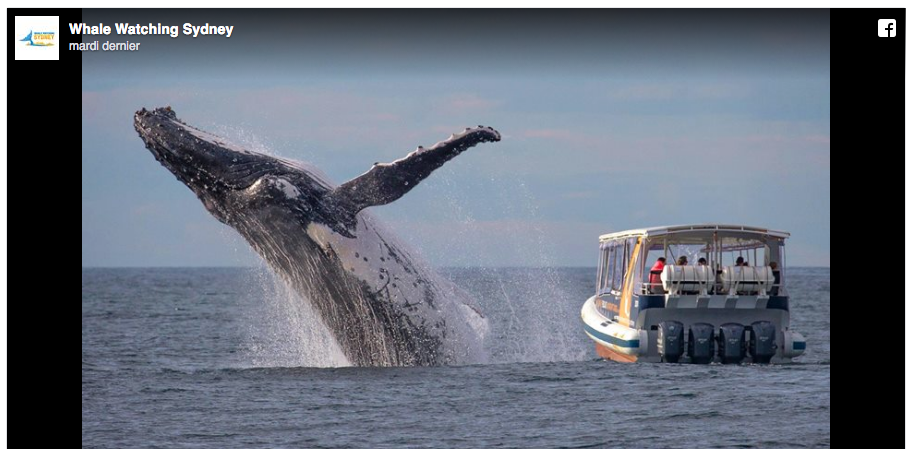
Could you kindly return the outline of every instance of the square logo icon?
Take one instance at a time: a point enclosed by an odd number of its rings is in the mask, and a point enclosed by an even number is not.
[[[892,19],[878,19],[878,37],[895,37],[896,35],[897,24],[896,20]]]
[[[59,16],[16,16],[14,23],[14,48],[15,60],[59,60]]]

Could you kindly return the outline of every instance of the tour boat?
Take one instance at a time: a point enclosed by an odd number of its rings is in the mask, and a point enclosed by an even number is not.
[[[600,251],[595,295],[586,301],[581,311],[585,333],[595,342],[596,352],[601,357],[621,362],[719,363],[785,363],[802,354],[807,347],[804,337],[790,328],[789,296],[785,283],[785,240],[790,236],[787,232],[740,225],[703,224],[699,225],[668,226],[624,231],[602,235],[599,239]]]

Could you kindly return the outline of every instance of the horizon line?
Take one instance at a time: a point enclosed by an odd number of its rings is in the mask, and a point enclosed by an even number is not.
[[[158,265],[140,266],[82,266],[82,269],[174,269],[178,268],[183,269],[211,269],[215,268],[222,269],[226,268],[239,269],[261,268],[259,266],[253,265],[194,265],[186,266],[164,265]],[[550,268],[578,268],[597,269],[596,265],[589,266],[573,265],[547,266],[529,266],[516,265],[512,266],[448,266],[432,267],[432,269],[454,269],[477,268],[500,269],[506,269],[525,268],[530,269],[535,268],[539,269]],[[792,265],[785,268],[830,268],[830,265]]]

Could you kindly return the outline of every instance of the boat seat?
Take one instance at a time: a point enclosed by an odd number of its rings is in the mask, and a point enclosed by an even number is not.
[[[766,295],[774,284],[774,277],[772,269],[768,267],[736,266],[728,266],[723,268],[721,276],[722,291],[731,295]]]
[[[684,266],[666,265],[663,270],[661,276],[663,287],[666,293],[674,295],[683,294],[695,294],[706,295],[711,291],[714,284],[714,274],[712,270],[709,266]]]

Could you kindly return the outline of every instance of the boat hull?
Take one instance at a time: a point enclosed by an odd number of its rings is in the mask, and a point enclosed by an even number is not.
[[[686,330],[693,324],[703,323],[712,325],[717,331],[723,324],[737,324],[746,326],[759,321],[771,322],[776,328],[776,354],[770,359],[770,363],[787,363],[805,351],[806,344],[803,336],[789,329],[788,325],[789,321],[788,312],[780,309],[734,309],[668,308],[653,308],[641,311],[636,322],[624,325],[619,317],[609,317],[610,313],[597,305],[601,303],[598,295],[588,299],[581,310],[584,332],[595,342],[597,356],[619,362],[663,362],[658,345],[658,324],[665,321],[674,321],[683,324]],[[743,363],[751,363],[752,359],[746,342]],[[687,352],[677,361],[689,364],[690,359]],[[713,361],[720,361],[718,354]]]
[[[595,347],[597,355],[602,358],[619,362],[628,363],[632,363],[637,361],[639,357],[632,355],[626,355],[618,352],[600,343],[596,343]]]

